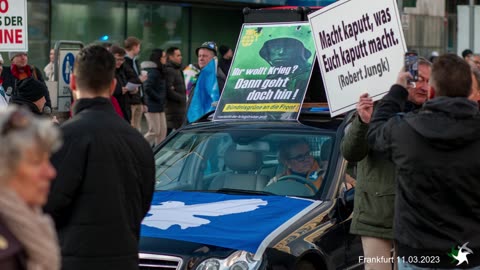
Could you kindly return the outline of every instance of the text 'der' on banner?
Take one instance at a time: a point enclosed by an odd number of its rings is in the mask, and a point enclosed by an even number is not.
[[[27,0],[0,0],[0,51],[28,51],[28,34],[27,11]]]

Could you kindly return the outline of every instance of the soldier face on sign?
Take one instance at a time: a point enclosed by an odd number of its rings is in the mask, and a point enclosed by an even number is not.
[[[265,42],[259,53],[261,57],[267,61],[271,66],[284,66],[305,65],[307,61],[311,55],[310,51],[304,47],[303,43],[296,39],[292,38],[276,38]]]

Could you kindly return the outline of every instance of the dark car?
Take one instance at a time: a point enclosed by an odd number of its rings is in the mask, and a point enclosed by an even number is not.
[[[222,122],[206,121],[193,124],[179,130],[155,150],[156,176],[156,191],[151,210],[143,222],[140,243],[140,269],[244,270],[263,269],[294,269],[298,270],[323,269],[350,269],[363,267],[358,260],[362,254],[360,237],[349,234],[353,204],[353,188],[348,189],[344,176],[355,177],[355,168],[340,156],[339,148],[347,122],[343,117],[334,118],[320,113],[309,113],[304,110],[298,122]],[[323,179],[321,186],[313,190],[301,178],[294,175],[273,178],[282,174],[286,169],[278,159],[279,148],[286,140],[300,138],[310,145],[310,153],[321,168],[318,173]],[[248,210],[238,209],[243,202],[257,204]]]

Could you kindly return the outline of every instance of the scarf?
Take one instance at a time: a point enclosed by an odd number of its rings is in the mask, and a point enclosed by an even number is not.
[[[28,65],[26,65],[23,69],[23,70],[18,69],[18,68],[16,65],[12,64],[11,67],[11,72],[13,76],[19,80],[23,80],[24,79],[32,76],[32,71],[30,66]]]
[[[7,227],[22,245],[26,252],[27,258],[27,270],[60,270],[60,253],[58,245],[58,241],[54,227],[53,222],[49,216],[42,213],[40,208],[34,209],[28,207],[24,201],[19,198],[17,194],[8,188],[4,186],[0,188],[0,216]]]

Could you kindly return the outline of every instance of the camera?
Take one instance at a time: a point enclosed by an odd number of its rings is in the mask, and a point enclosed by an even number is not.
[[[405,53],[405,71],[407,71],[411,74],[412,78],[408,80],[410,84],[410,82],[416,82],[418,79],[418,55],[417,53],[413,51],[408,51],[410,52]]]

